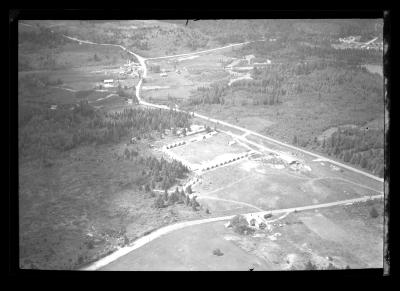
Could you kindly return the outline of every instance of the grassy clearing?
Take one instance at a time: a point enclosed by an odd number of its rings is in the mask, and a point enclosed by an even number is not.
[[[229,147],[228,143],[233,140],[227,135],[220,133],[212,137],[205,139],[201,141],[191,143],[178,147],[171,149],[174,153],[181,156],[189,162],[198,164],[205,163],[211,161],[217,157],[224,154],[236,154],[241,153],[247,151],[247,149],[237,144],[230,145]]]
[[[253,135],[249,135],[245,138],[260,144],[268,148],[289,153],[306,162],[307,165],[311,167],[312,171],[311,173],[317,173],[321,176],[333,177],[350,180],[355,182],[375,189],[378,191],[383,191],[383,187],[382,183],[360,174],[350,170],[334,165],[329,162],[323,161],[313,161],[317,159],[317,158],[313,156],[292,150],[261,138]],[[331,156],[318,153],[316,150],[307,148],[306,150],[320,155],[325,156],[330,159],[338,162],[347,164],[337,158]],[[348,164],[354,168],[364,171],[366,170],[356,165]]]
[[[102,268],[101,270],[196,270],[241,270],[246,271],[252,267],[259,269],[269,269],[269,264],[261,259],[253,255],[242,250],[231,242],[224,239],[224,235],[228,235],[229,231],[224,226],[224,222],[219,222],[185,228],[181,230],[167,234],[155,240]],[[217,256],[213,254],[214,249],[219,249],[225,255],[221,256]]]
[[[66,43],[57,48],[50,48],[46,47],[38,49],[32,49],[32,42],[25,42],[21,38],[18,52],[19,60],[19,65],[22,70],[55,69],[67,69],[84,67],[107,66],[118,66],[118,67],[127,62],[130,56],[119,48],[110,46],[104,46],[85,44],[80,44],[74,41],[66,41]]]
[[[117,43],[128,47],[136,51],[145,56],[161,56],[181,53],[185,53],[206,48],[213,43],[209,37],[198,31],[185,27],[161,21],[153,20],[132,20],[130,21],[24,21],[25,23],[42,25],[47,27],[51,27],[54,31],[74,36],[84,40],[88,40],[101,43]]]
[[[331,202],[341,200],[354,198],[371,194],[376,195],[376,192],[369,190],[342,180],[335,180],[323,178],[325,175],[329,175],[331,170],[330,168],[314,171],[306,175],[300,174],[288,169],[275,169],[255,161],[243,161],[236,164],[227,166],[202,175],[202,183],[193,188],[198,194],[200,198],[203,195],[217,198],[230,200],[247,203],[261,208],[266,210],[271,209],[277,209]],[[225,210],[228,206],[231,209],[240,206],[230,202],[209,205],[211,211]]]
[[[305,269],[309,260],[319,268],[326,268],[330,263],[337,268],[377,268],[382,267],[382,203],[374,202],[372,206],[365,203],[349,206],[342,206],[306,212],[293,213],[272,224],[272,230],[258,230],[252,235],[240,235],[224,227],[225,222],[216,222],[192,227],[170,233],[136,250],[104,267],[102,270],[247,270],[252,267],[256,270],[276,270]],[[376,218],[372,218],[368,215],[370,207],[376,207],[380,215]],[[216,257],[212,252],[217,248],[225,255]]]

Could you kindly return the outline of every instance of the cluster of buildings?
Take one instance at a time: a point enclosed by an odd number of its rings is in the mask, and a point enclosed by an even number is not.
[[[113,88],[117,87],[119,84],[124,85],[130,88],[129,84],[132,78],[127,78],[130,77],[140,77],[141,66],[139,64],[132,62],[129,59],[128,62],[122,66],[116,69],[104,71],[105,74],[111,74],[118,79],[104,79],[102,83],[98,83],[96,87],[107,88]],[[121,80],[127,80],[122,84],[121,84]]]
[[[121,77],[126,76],[133,76],[140,77],[139,74],[139,70],[140,72],[141,68],[140,64],[133,62],[132,63],[129,59],[128,62],[121,67],[120,68],[119,73]]]

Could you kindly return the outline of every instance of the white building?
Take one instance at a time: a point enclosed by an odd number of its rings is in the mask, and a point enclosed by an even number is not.
[[[114,82],[114,80],[112,79],[105,79],[103,82],[106,84],[110,84]]]

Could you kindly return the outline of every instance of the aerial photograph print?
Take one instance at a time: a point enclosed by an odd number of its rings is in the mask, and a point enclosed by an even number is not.
[[[18,268],[24,270],[133,271],[242,271],[357,270],[380,269],[383,275],[386,267],[386,236],[387,168],[385,160],[387,127],[389,123],[385,82],[384,58],[386,47],[384,35],[384,12],[379,18],[199,19],[44,20],[17,19],[18,59],[17,77],[18,183],[17,208]]]

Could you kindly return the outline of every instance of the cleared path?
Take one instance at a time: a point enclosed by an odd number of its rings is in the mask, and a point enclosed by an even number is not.
[[[96,270],[157,238],[167,233],[190,226],[217,221],[229,220],[235,216],[233,215],[227,216],[198,220],[184,222],[167,226],[157,230],[150,234],[140,238],[134,242],[132,246],[122,248],[108,256],[81,270]],[[194,113],[194,116],[210,121],[231,127],[262,138],[280,145],[302,152],[315,157],[320,158],[347,169],[366,176],[378,181],[383,182],[383,179],[338,162],[328,159],[325,157],[279,141],[262,135],[256,132],[237,126],[228,123],[217,119],[210,118],[200,114]],[[267,213],[274,214],[308,210],[335,206],[340,205],[366,201],[372,199],[376,199],[383,198],[383,194],[372,196],[366,196],[359,198],[351,199],[328,203],[308,206],[251,213],[249,214],[263,215]],[[143,75],[136,88],[136,94],[140,104],[163,109],[171,109],[167,106],[159,105],[146,102],[140,99],[140,88],[143,81],[143,77],[146,77],[147,73],[146,59],[128,50],[124,46],[113,44],[100,44],[88,41],[82,41],[78,39],[64,35],[65,37],[82,43],[117,46],[131,54],[137,57],[143,69]],[[200,52],[185,54],[175,56],[192,55],[202,53]],[[208,52],[222,48],[218,48],[216,49],[208,50],[202,52]],[[249,142],[247,139],[237,135],[237,138],[241,138]],[[167,56],[161,58],[176,57],[174,56]]]
[[[223,221],[232,219],[235,215],[228,216],[218,217],[213,218],[190,221],[183,222],[166,226],[138,239],[130,246],[121,248],[110,255],[103,258],[89,266],[81,269],[82,270],[96,270],[103,267],[112,262],[134,250],[139,248],[148,243],[166,234],[186,227],[218,221]],[[358,202],[364,202],[368,200],[383,198],[383,195],[367,196],[359,198],[345,200],[334,202],[308,206],[291,208],[256,212],[249,213],[243,215],[264,215],[268,213],[272,214],[289,213],[287,212],[303,211],[315,209],[324,208],[347,204],[350,204]]]

